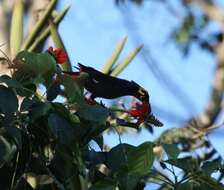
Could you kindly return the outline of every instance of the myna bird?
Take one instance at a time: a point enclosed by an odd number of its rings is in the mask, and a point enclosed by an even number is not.
[[[84,85],[85,89],[89,91],[91,94],[91,98],[92,100],[97,97],[105,98],[108,99],[112,99],[117,98],[123,96],[133,96],[143,102],[149,102],[149,96],[147,91],[139,85],[133,81],[129,81],[127,80],[114,77],[108,75],[94,69],[95,68],[85,66],[79,63],[78,62],[79,68],[79,73],[84,72],[88,73],[89,76]],[[78,72],[69,72],[63,71],[65,74],[77,76]]]

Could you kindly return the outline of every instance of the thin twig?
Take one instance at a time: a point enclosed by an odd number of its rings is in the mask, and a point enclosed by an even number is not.
[[[18,150],[16,157],[16,161],[14,170],[11,182],[10,189],[13,189],[16,175],[17,171],[19,158],[20,157],[20,153]]]

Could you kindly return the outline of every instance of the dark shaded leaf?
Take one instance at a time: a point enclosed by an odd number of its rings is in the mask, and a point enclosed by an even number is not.
[[[56,112],[63,117],[69,120],[73,123],[80,123],[80,121],[77,115],[73,114],[71,114],[67,108],[61,103],[52,103],[52,106],[55,111]]]
[[[101,164],[105,163],[106,159],[106,154],[108,153],[104,152],[97,152],[94,150],[84,150],[86,151],[82,151],[84,152],[82,153],[84,161],[87,162],[90,167],[94,165]]]
[[[34,102],[34,101],[29,98],[25,97],[27,98],[24,98],[21,104],[20,109],[21,112],[26,111],[28,111],[30,107],[31,107]]]
[[[28,190],[34,190],[30,184],[29,184],[25,178],[21,178],[19,181],[19,182],[15,190],[23,190],[21,189]]]
[[[101,150],[103,149],[104,141],[103,136],[101,135],[99,135],[95,137],[94,136],[93,141],[95,141],[97,143]]]
[[[60,83],[56,81],[55,80],[51,86],[50,84],[50,86],[47,90],[47,100],[49,101],[53,101],[59,94],[61,90],[60,87]]]
[[[69,76],[64,75],[60,75],[58,80],[59,80],[64,87],[65,94],[69,102],[74,103],[82,104],[84,101],[83,91],[83,87],[82,87],[74,80]]]
[[[0,85],[0,112],[6,114],[6,115],[10,115],[16,112],[18,108],[18,100],[14,92],[10,89],[4,86]]]
[[[175,144],[162,144],[162,148],[163,147],[165,151],[168,156],[169,160],[171,158],[176,159],[180,153],[180,151]]]
[[[16,80],[7,75],[3,75],[1,76],[0,77],[0,83],[4,83],[7,84],[8,87],[13,88],[23,88],[21,84]]]
[[[186,157],[177,159],[170,159],[166,161],[165,162],[177,167],[185,171],[186,172],[197,171],[198,169],[198,165],[197,160],[192,158],[193,157],[188,156],[190,157]]]
[[[107,109],[99,105],[90,105],[84,104],[79,107],[77,112],[79,116],[85,119],[86,120],[92,121],[96,122],[100,124],[105,124],[106,122],[106,120],[109,115],[109,113]]]
[[[200,182],[200,190],[224,190],[224,185],[220,183],[213,178],[203,175],[197,175],[197,181]]]
[[[21,129],[18,128],[14,126],[7,126],[9,127],[5,127],[6,132],[7,134],[8,135],[12,138],[20,150],[21,150],[22,146],[22,136],[21,131],[22,133]]]
[[[59,115],[55,113],[51,113],[48,119],[48,124],[52,132],[56,139],[58,139],[59,142],[64,145],[71,146],[76,142],[76,139],[78,135],[74,127],[72,127],[69,123],[69,122]]]
[[[114,180],[110,179],[104,179],[102,180],[101,180],[92,185],[89,189],[90,190],[116,190],[117,184]]]
[[[25,82],[27,83],[23,85],[14,78],[12,78],[7,75],[3,75],[1,76],[0,77],[0,83],[5,83],[7,86],[16,90],[16,93],[18,93],[18,95],[23,96],[31,96],[36,90],[36,85],[31,83],[29,80],[29,83]]]
[[[133,190],[137,185],[139,181],[140,177],[141,176],[136,175],[136,173],[128,173],[128,171],[123,169],[124,170],[120,170],[117,175],[117,179],[119,182],[119,186],[121,187],[120,190]]]
[[[208,161],[204,162],[203,167],[202,165],[202,169],[206,175],[210,176],[212,173],[217,171],[221,166],[221,159],[217,159],[219,160]]]
[[[104,173],[101,172],[97,166],[95,167],[91,167],[89,170],[89,178],[92,183],[92,184],[96,183],[96,182],[101,180],[107,177]]]
[[[107,156],[107,160],[105,164],[107,165],[107,167],[113,171],[116,171],[127,165],[127,153],[131,150],[135,148],[134,146],[127,144],[120,144],[114,147],[108,152]]]
[[[187,182],[180,184],[177,186],[177,190],[193,190],[193,184],[190,183],[190,182]]]
[[[30,116],[32,120],[35,120],[39,118],[48,114],[52,107],[50,103],[44,103],[40,102],[35,104],[34,104],[29,108],[31,108],[30,112]]]
[[[1,136],[0,137],[0,169],[6,162],[10,161],[13,157],[16,151],[17,150],[16,145],[10,143],[5,137]]]

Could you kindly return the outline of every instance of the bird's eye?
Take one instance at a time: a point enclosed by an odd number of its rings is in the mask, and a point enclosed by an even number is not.
[[[22,57],[21,60],[23,62],[27,61],[26,60],[25,57]]]
[[[145,89],[141,88],[139,88],[138,92],[141,96],[145,96]]]

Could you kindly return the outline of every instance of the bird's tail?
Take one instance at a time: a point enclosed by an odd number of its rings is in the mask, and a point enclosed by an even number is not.
[[[156,118],[153,114],[150,114],[147,119],[147,122],[152,124],[157,127],[162,127],[163,125],[163,123]]]

